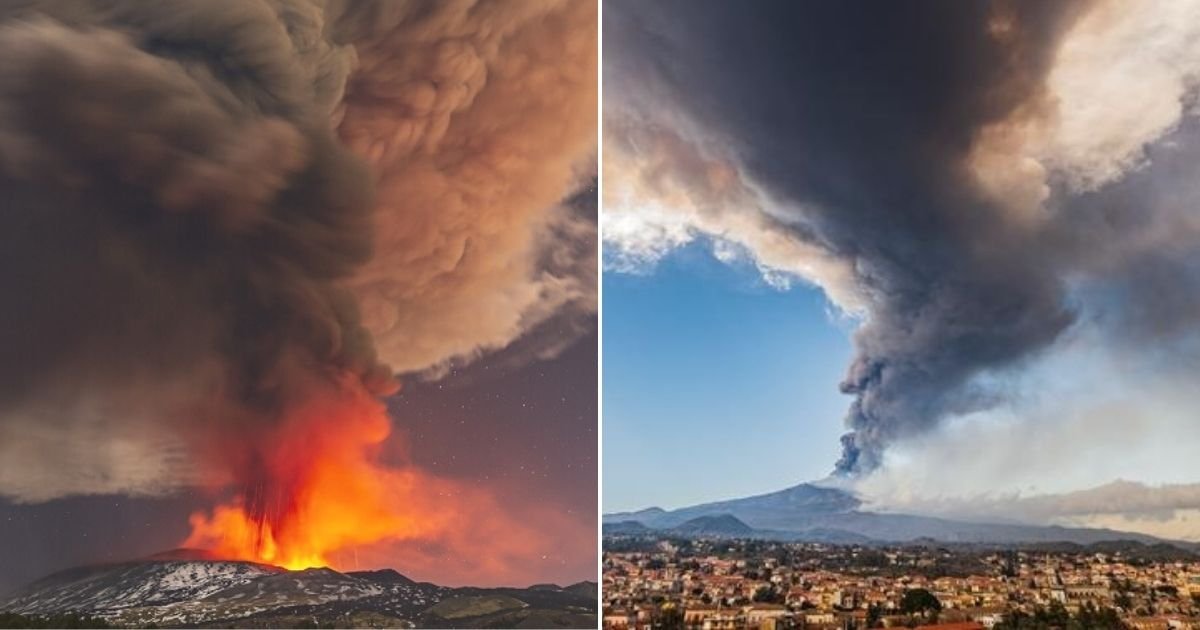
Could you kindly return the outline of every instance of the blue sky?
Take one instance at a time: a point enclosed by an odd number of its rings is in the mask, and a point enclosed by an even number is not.
[[[1047,522],[1132,528],[1200,540],[1200,483],[1195,483],[1200,391],[1195,385],[1200,333],[1200,231],[1195,220],[1200,133],[1197,109],[1196,6],[1170,16],[1130,2],[1119,13],[1016,11],[1002,21],[1020,26],[1021,38],[995,38],[996,15],[960,4],[960,11],[899,9],[888,19],[866,20],[856,3],[768,3],[748,12],[729,2],[606,3],[603,118],[603,237],[610,266],[644,271],[641,277],[607,271],[604,281],[604,507],[609,510],[679,505],[768,491],[827,474],[837,456],[843,417],[851,403],[836,387],[851,360],[850,324],[830,321],[821,293],[805,286],[779,293],[764,285],[753,262],[727,268],[698,239],[719,238],[719,258],[734,250],[767,270],[818,282],[844,308],[871,318],[861,333],[858,403],[850,485],[869,508],[991,518],[1024,499],[1107,487],[1081,516],[1076,496],[1037,516]],[[1009,45],[1030,53],[1013,64]]]
[[[714,259],[706,243],[694,243],[671,253],[643,275],[606,271],[603,277],[604,437],[604,510],[608,512],[656,506],[667,508],[773,490],[827,475],[840,452],[841,419],[850,400],[836,389],[851,355],[848,323],[835,321],[828,313],[826,300],[819,290],[799,283],[783,292],[765,284],[752,264],[726,264]]]

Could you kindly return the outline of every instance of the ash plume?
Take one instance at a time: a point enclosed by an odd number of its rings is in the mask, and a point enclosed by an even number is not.
[[[853,2],[830,5],[765,4],[750,12],[721,3],[613,3],[604,16],[612,62],[606,59],[606,189],[610,154],[630,165],[655,163],[655,174],[628,185],[659,212],[652,221],[678,242],[700,233],[738,245],[766,272],[790,274],[822,287],[835,304],[861,320],[854,336],[856,355],[840,388],[852,397],[836,473],[855,476],[877,468],[888,445],[933,431],[946,419],[990,408],[1006,398],[996,380],[1046,350],[1082,317],[1090,322],[1107,306],[1079,287],[1094,282],[1095,294],[1133,287],[1164,286],[1192,267],[1183,225],[1192,202],[1172,195],[1173,209],[1148,185],[1123,193],[1144,169],[1169,168],[1170,154],[1151,157],[1144,147],[1165,138],[1177,139],[1194,105],[1198,60],[1192,23],[1197,4],[1181,1],[1158,13],[1119,3],[935,2],[903,7]],[[651,252],[651,260],[674,245],[663,238],[647,246],[620,229],[605,241],[617,253]],[[1194,313],[1191,300],[1143,291],[1140,310]],[[679,202],[681,181],[702,201]],[[725,164],[720,179],[696,164]],[[1125,311],[1110,320],[1153,319]],[[663,152],[664,134],[684,138]],[[1121,61],[1130,54],[1142,62],[1136,71]],[[1162,173],[1176,194],[1182,180]],[[1169,238],[1163,222],[1178,225]],[[730,199],[728,190],[751,191]]]
[[[161,493],[188,484],[228,483],[230,476],[254,476],[253,443],[314,390],[351,388],[379,397],[397,391],[396,373],[422,371],[505,346],[544,322],[570,312],[576,325],[542,331],[547,349],[566,342],[594,313],[594,272],[544,262],[562,239],[594,242],[594,223],[556,208],[591,179],[595,138],[595,5],[585,2],[325,2],[317,0],[154,2],[116,0],[44,1],[5,3],[0,15],[0,284],[7,301],[0,313],[0,460],[28,462],[27,448],[45,454],[41,476],[0,463],[0,494],[26,501],[93,492]],[[139,456],[150,458],[144,467],[120,463]],[[115,440],[78,444],[101,434]],[[241,456],[221,452],[232,443]]]

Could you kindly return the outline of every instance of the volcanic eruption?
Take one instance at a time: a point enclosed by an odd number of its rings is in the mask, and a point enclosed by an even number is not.
[[[477,565],[496,571],[533,548],[523,527],[486,490],[432,475],[409,463],[382,400],[400,388],[394,373],[437,375],[538,329],[545,353],[559,347],[586,324],[545,327],[546,322],[585,323],[594,312],[594,274],[586,259],[555,265],[557,251],[595,241],[595,218],[575,212],[562,201],[590,182],[595,140],[595,5],[587,2],[348,2],[312,0],[158,2],[96,0],[76,3],[24,2],[0,6],[0,192],[0,286],[11,299],[0,312],[0,459],[21,450],[45,455],[35,483],[8,468],[0,476],[0,493],[27,502],[98,491],[157,495],[190,486],[204,488],[218,505],[192,515],[187,545],[211,548],[225,556],[300,568],[345,562],[338,552],[381,541],[417,541],[432,554],[478,555]]]
[[[798,279],[820,287],[838,312],[855,321],[854,353],[839,389],[851,397],[835,476],[859,477],[877,470],[891,445],[936,434],[950,419],[985,412],[1012,400],[1011,375],[1082,327],[1099,327],[1115,347],[1133,337],[1141,355],[1182,346],[1200,311],[1193,299],[1197,253],[1190,168],[1197,118],[1196,3],[1178,2],[1154,9],[1122,2],[935,2],[907,5],[771,3],[749,13],[726,3],[612,1],[605,5],[605,33],[611,33],[604,69],[606,249],[615,268],[652,264],[676,246],[707,237],[722,260],[744,256],[776,287]]]

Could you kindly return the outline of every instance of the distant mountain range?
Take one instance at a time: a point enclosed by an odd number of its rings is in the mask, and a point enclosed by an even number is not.
[[[293,571],[257,563],[215,560],[200,552],[177,552],[132,562],[74,568],[50,575],[0,601],[0,611],[31,615],[77,613],[100,617],[121,626],[310,627],[332,624],[338,627],[481,627],[588,628],[597,626],[596,582],[582,582],[565,587],[545,583],[527,588],[452,588],[414,581],[393,570],[341,572],[326,568]]]
[[[860,500],[849,492],[840,489],[803,483],[780,491],[738,499],[703,504],[668,511],[656,507],[634,512],[612,513],[603,516],[603,534],[610,535],[662,532],[685,537],[732,537],[848,544],[874,542],[883,543],[901,543],[919,541],[982,544],[1036,544],[1064,542],[1085,545],[1117,540],[1151,544],[1167,542],[1194,551],[1194,545],[1163,540],[1148,535],[1104,529],[1046,526],[1012,523],[977,522],[916,515],[864,511]]]

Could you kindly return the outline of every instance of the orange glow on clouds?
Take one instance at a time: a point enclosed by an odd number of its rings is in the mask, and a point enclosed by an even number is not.
[[[344,385],[335,392],[310,400],[252,446],[231,445],[232,461],[249,461],[255,465],[240,465],[233,475],[248,489],[228,503],[190,515],[191,533],[182,545],[211,550],[221,557],[261,562],[296,569],[324,566],[345,570],[373,567],[392,567],[428,579],[497,584],[531,581],[544,574],[545,562],[561,556],[563,545],[576,547],[595,535],[586,526],[543,509],[521,510],[521,520],[510,515],[513,506],[504,505],[485,489],[438,477],[412,465],[393,467],[379,463],[380,449],[392,430],[384,405],[358,387]],[[525,523],[559,529],[550,538]],[[250,454],[239,458],[238,447]]]

